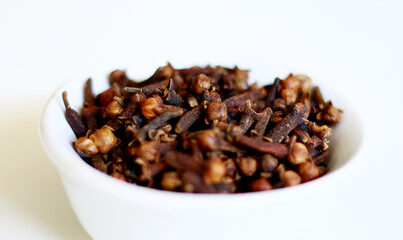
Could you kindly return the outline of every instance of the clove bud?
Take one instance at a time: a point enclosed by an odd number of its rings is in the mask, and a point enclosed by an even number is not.
[[[92,134],[89,137],[92,142],[96,145],[99,150],[100,154],[105,154],[109,152],[110,150],[121,142],[107,126],[103,126],[102,128],[97,130]]]
[[[237,68],[227,68],[219,66],[193,67],[185,69],[175,69],[170,63],[155,70],[153,75],[144,81],[130,80],[125,71],[115,70],[109,74],[109,88],[97,95],[93,95],[91,78],[84,83],[84,102],[80,114],[72,109],[68,101],[66,92],[62,94],[66,118],[77,138],[73,145],[77,153],[89,164],[100,171],[120,180],[147,187],[171,191],[198,193],[238,193],[256,191],[265,191],[277,188],[292,186],[315,179],[325,174],[328,170],[330,147],[328,138],[331,134],[332,127],[342,120],[342,111],[334,107],[331,101],[325,101],[318,87],[311,88],[311,79],[304,75],[289,75],[284,79],[276,78],[274,82],[263,87],[248,83],[248,71]]]

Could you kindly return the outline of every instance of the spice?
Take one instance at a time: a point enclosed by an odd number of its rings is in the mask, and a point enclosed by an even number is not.
[[[211,85],[211,81],[210,77],[209,77],[204,74],[198,74],[192,82],[192,84],[191,89],[196,93],[194,94],[199,95],[201,94],[206,90],[210,89]]]
[[[341,121],[343,111],[334,107],[331,101],[325,101],[318,87],[311,87],[311,79],[304,75],[289,75],[283,80],[276,78],[273,84],[262,87],[255,85],[248,85],[248,71],[237,68],[211,67],[195,67],[183,69],[174,69],[170,63],[157,69],[153,75],[145,81],[136,81],[129,78],[123,70],[115,70],[109,76],[110,88],[95,96],[93,92],[91,78],[84,83],[84,100],[81,114],[72,109],[67,99],[67,92],[62,93],[66,118],[77,138],[73,145],[78,154],[96,169],[120,180],[143,186],[170,191],[201,193],[235,193],[272,190],[276,188],[294,186],[314,179],[326,174],[329,160],[329,138],[332,127]]]
[[[73,109],[71,107],[67,99],[67,92],[63,92],[62,97],[63,97],[63,101],[66,109],[65,114],[66,119],[69,124],[77,137],[81,137],[86,135],[87,129],[82,119],[78,113]]]
[[[294,171],[292,170],[288,170],[284,172],[283,177],[283,185],[286,187],[297,185],[301,183],[301,177]]]
[[[166,190],[170,190],[173,191],[180,187],[182,184],[182,182],[180,178],[179,177],[179,173],[175,171],[171,171],[169,172],[165,172],[162,176],[161,183],[161,187]]]
[[[175,132],[180,133],[182,133],[188,130],[200,117],[203,111],[206,107],[206,102],[202,102],[204,103],[196,107],[184,114],[182,116],[178,122],[175,129]]]
[[[74,147],[78,154],[83,157],[92,157],[97,155],[99,151],[98,147],[96,145],[92,140],[87,137],[79,137],[74,144]]]
[[[271,183],[265,178],[262,177],[257,180],[253,181],[251,185],[251,191],[255,191],[253,192],[260,191],[264,191],[273,189],[273,187]]]
[[[212,102],[208,104],[207,111],[208,120],[211,121],[215,120],[224,121],[227,119],[227,107],[225,103],[221,102]]]
[[[90,136],[91,141],[96,145],[99,150],[100,154],[106,154],[114,147],[120,143],[120,141],[114,134],[111,130],[110,128],[105,125],[100,129],[97,130],[92,134]]]
[[[258,165],[256,159],[249,157],[242,157],[239,162],[239,166],[241,173],[247,176],[251,176],[256,172]]]
[[[278,159],[273,156],[274,155],[268,154],[264,154],[261,160],[261,170],[265,172],[272,172],[277,168],[278,164]]]

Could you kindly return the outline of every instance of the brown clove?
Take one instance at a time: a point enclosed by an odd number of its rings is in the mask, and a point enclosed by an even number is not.
[[[248,131],[251,126],[255,121],[255,117],[256,113],[251,107],[251,103],[249,99],[248,99],[243,106],[242,112],[242,116],[240,122],[239,121],[239,126],[242,131],[243,135],[244,134]]]
[[[251,131],[251,135],[254,136],[262,137],[265,134],[267,126],[273,113],[273,112],[270,107],[267,107],[267,108],[262,111],[264,112],[258,113],[256,115],[257,120],[254,127]]]
[[[182,115],[175,128],[175,132],[180,134],[188,130],[200,117],[207,105],[206,106],[206,102],[203,102],[202,104],[196,107]]]
[[[251,88],[251,90],[241,94],[233,96],[224,100],[224,103],[226,103],[227,107],[238,107],[244,104],[248,99],[252,102],[263,99],[266,96],[264,92],[261,91],[263,90],[258,88],[254,87],[256,88]]]
[[[164,126],[169,120],[180,117],[183,113],[183,110],[179,109],[172,109],[174,110],[167,111],[158,116],[152,120],[146,125],[141,128],[138,135],[140,143],[141,142],[142,142],[146,139],[146,135],[149,130],[158,128],[159,127]]]
[[[71,107],[68,101],[67,97],[67,93],[65,90],[62,95],[63,101],[66,109],[65,112],[65,117],[70,126],[75,134],[78,138],[86,135],[87,129],[87,128],[84,123],[79,114],[73,109]]]
[[[273,143],[262,140],[258,138],[250,137],[249,137],[245,135],[240,135],[235,138],[236,144],[262,153],[266,153],[271,154],[277,158],[282,158],[286,157],[288,152],[288,148],[286,145],[278,143]]]
[[[286,136],[287,135],[295,128],[299,125],[307,122],[306,118],[308,117],[308,110],[303,104],[299,103],[297,103],[289,114],[269,132],[268,137],[272,139],[273,142],[279,142],[283,141]]]
[[[181,107],[184,107],[185,103],[185,101],[175,92],[174,87],[174,83],[173,79],[170,79],[169,82],[168,86],[164,91],[164,100],[165,104]]]
[[[85,83],[84,86],[84,107],[89,106],[91,106],[95,104],[95,97],[92,91],[92,82],[90,77]]]

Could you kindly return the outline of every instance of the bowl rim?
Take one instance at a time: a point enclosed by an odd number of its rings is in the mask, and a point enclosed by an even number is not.
[[[202,210],[204,206],[216,205],[228,209],[238,206],[246,201],[250,204],[264,206],[268,203],[281,202],[287,199],[292,199],[310,195],[309,193],[317,192],[326,188],[332,184],[347,176],[359,163],[358,159],[365,139],[364,136],[365,132],[363,128],[362,124],[358,124],[359,139],[359,143],[356,148],[350,159],[337,169],[326,174],[312,181],[288,188],[275,189],[270,191],[254,192],[234,194],[211,194],[174,192],[149,188],[121,181],[99,171],[82,160],[72,147],[67,152],[64,145],[60,144],[61,141],[52,133],[52,128],[50,128],[52,116],[52,104],[60,103],[61,99],[61,94],[65,89],[67,85],[79,82],[82,82],[94,73],[108,73],[113,69],[128,69],[121,65],[109,64],[93,68],[67,81],[50,97],[45,106],[40,117],[38,129],[41,143],[46,153],[58,170],[63,180],[67,179],[77,184],[85,184],[99,191],[105,192],[130,202],[162,207],[169,206],[173,208],[180,208],[198,205]],[[353,106],[349,104],[348,108],[358,123],[362,123]],[[68,166],[73,162],[77,166],[73,169]],[[331,86],[332,92],[337,92],[337,88]],[[341,102],[351,102],[346,99]],[[327,89],[331,85],[326,83]]]

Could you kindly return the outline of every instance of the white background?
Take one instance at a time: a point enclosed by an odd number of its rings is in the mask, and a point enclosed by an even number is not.
[[[235,64],[252,70],[264,68],[267,73],[264,80],[272,81],[275,76],[283,77],[290,72],[301,72],[325,79],[343,93],[359,113],[365,132],[365,140],[357,168],[332,189],[334,197],[330,200],[326,218],[317,227],[317,231],[306,235],[301,235],[301,239],[402,239],[403,191],[403,143],[403,94],[403,3],[399,1],[181,1],[43,1],[0,1],[0,235],[0,239],[89,239],[70,206],[55,169],[41,147],[37,130],[40,113],[47,100],[58,87],[72,77],[99,64],[150,55],[170,61],[175,67],[175,61],[194,63],[202,62]]]

